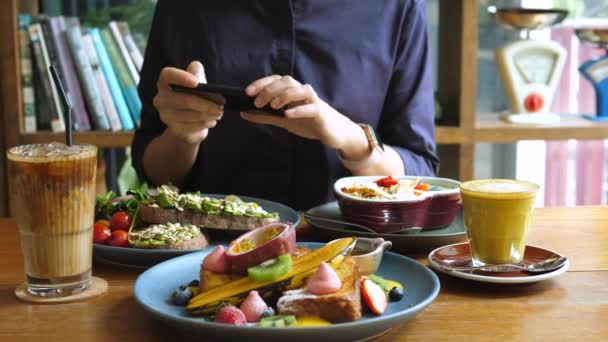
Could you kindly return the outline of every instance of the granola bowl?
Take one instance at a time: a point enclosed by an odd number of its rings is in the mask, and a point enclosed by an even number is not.
[[[396,233],[406,231],[416,227],[425,230],[442,228],[451,224],[461,207],[460,182],[447,178],[407,176],[390,178],[390,182],[384,181],[390,177],[380,176],[355,176],[342,178],[336,181],[334,185],[334,191],[342,216],[346,221],[366,226],[379,233]]]

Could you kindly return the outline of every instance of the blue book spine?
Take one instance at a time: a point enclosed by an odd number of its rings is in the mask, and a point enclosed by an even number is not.
[[[126,102],[122,92],[111,62],[104,45],[98,28],[92,28],[89,32],[93,41],[93,43],[97,52],[100,63],[114,101],[114,103],[118,111],[120,120],[124,130],[133,130],[135,127]]]
[[[140,121],[140,116],[142,105],[137,92],[137,86],[132,79],[129,74],[126,64],[124,63],[112,36],[108,28],[105,28],[100,31],[102,39],[107,51],[113,66],[115,67],[116,75],[124,95],[131,114],[136,124],[139,125]]]

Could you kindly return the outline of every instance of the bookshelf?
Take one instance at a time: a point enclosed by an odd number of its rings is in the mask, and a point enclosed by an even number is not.
[[[505,143],[527,140],[602,139],[608,137],[608,123],[602,124],[592,123],[575,117],[565,116],[560,124],[551,126],[513,126],[498,120],[498,115],[480,118],[476,114],[477,45],[478,41],[478,10],[479,2],[475,0],[451,0],[441,2],[439,8],[439,36],[437,96],[443,108],[444,116],[441,123],[436,126],[436,139],[442,163],[441,176],[464,180],[473,178],[474,163],[475,159],[474,150],[476,143]],[[1,96],[0,119],[0,129],[4,140],[0,142],[0,148],[22,144],[63,140],[63,135],[47,132],[23,133],[22,120],[22,99],[20,77],[17,16],[18,0],[0,1],[0,58]],[[75,133],[74,141],[93,144],[102,147],[122,147],[130,145],[132,138],[132,132],[92,132]],[[7,213],[7,202],[4,153],[0,163],[0,217]]]

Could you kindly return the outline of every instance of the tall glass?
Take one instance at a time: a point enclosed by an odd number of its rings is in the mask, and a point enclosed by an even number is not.
[[[17,222],[20,234],[21,248],[24,260],[27,288],[29,294],[46,297],[66,296],[81,292],[90,286],[92,278],[92,238],[94,218],[95,185],[97,156],[97,147],[89,145],[75,145],[70,147],[57,143],[16,146],[7,151],[10,200],[13,215]]]
[[[473,264],[477,266],[489,264],[517,263],[522,261],[524,254],[529,230],[531,223],[533,207],[538,187],[535,183],[515,180],[494,179],[463,182],[460,186],[464,213],[464,222],[469,240],[472,254]]]

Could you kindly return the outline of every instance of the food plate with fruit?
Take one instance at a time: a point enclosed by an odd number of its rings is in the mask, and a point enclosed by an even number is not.
[[[267,200],[243,196],[191,193],[179,194],[171,187],[163,186],[156,189],[133,190],[125,197],[108,196],[98,199],[97,208],[97,220],[94,227],[94,239],[93,252],[95,259],[102,263],[132,267],[149,267],[168,259],[201,250],[207,247],[227,242],[237,234],[274,221],[282,221],[292,223],[296,228],[301,220],[296,211],[284,205]]]
[[[343,238],[327,243],[295,243],[295,230],[291,224],[279,222],[258,228],[235,239],[226,246],[218,246],[163,262],[142,273],[135,282],[134,293],[136,300],[145,310],[188,336],[209,339],[282,341],[313,341],[321,337],[336,341],[351,341],[365,339],[379,335],[408,320],[432,303],[439,291],[440,285],[436,275],[418,262],[395,253],[385,252],[378,270],[372,275],[361,275],[356,261],[350,254],[357,242],[355,238]]]

